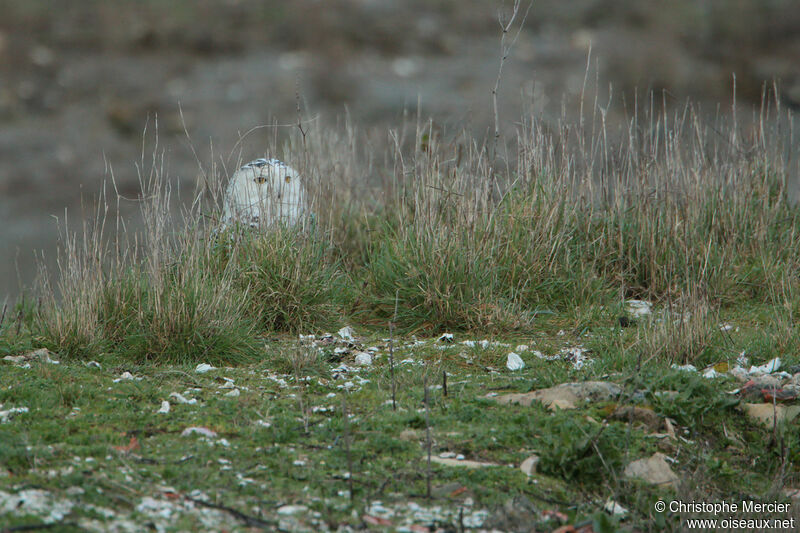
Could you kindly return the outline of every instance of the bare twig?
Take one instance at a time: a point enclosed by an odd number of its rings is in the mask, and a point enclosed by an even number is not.
[[[515,21],[518,17],[521,5],[521,0],[514,0],[511,14],[508,20],[504,22],[502,14],[498,14],[498,19],[501,29],[500,52],[500,62],[498,70],[498,74],[492,92],[494,119],[494,144],[493,153],[496,153],[497,146],[500,135],[500,122],[498,106],[498,93],[504,65],[507,60],[514,45],[521,32],[533,2],[530,2],[510,43],[507,44],[507,37],[513,26]]]

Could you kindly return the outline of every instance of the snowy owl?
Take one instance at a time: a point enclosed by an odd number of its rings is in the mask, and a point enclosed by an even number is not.
[[[277,223],[292,225],[296,224],[306,212],[306,201],[304,188],[299,173],[287,164],[276,159],[267,159],[261,158],[250,162],[238,169],[231,178],[225,194],[223,219],[224,226],[237,222],[254,227],[267,227]]]

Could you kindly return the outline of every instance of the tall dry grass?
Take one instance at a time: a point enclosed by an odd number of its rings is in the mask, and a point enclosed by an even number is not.
[[[63,353],[82,357],[112,349],[138,360],[234,360],[256,354],[254,339],[260,332],[317,330],[348,321],[384,325],[397,307],[397,325],[408,330],[476,329],[496,331],[527,330],[541,310],[568,312],[576,306],[612,304],[620,298],[646,298],[704,316],[723,307],[753,302],[776,306],[786,335],[794,335],[794,314],[798,306],[798,210],[787,190],[794,171],[781,149],[791,116],[766,99],[761,112],[747,121],[709,122],[690,106],[672,114],[652,106],[633,118],[623,135],[606,130],[601,111],[584,121],[547,130],[533,118],[521,120],[517,136],[495,150],[464,132],[450,136],[421,121],[389,131],[383,144],[373,142],[347,122],[332,126],[310,121],[294,129],[277,131],[267,153],[287,160],[304,175],[314,216],[298,228],[220,235],[215,225],[225,178],[240,162],[204,165],[197,200],[184,212],[173,209],[169,182],[156,156],[143,167],[141,201],[146,231],[132,236],[115,220],[113,239],[107,240],[107,208],[103,206],[81,236],[65,236],[57,286],[43,285],[44,309],[37,315],[34,330],[40,342]],[[684,346],[671,351],[689,360],[698,350]],[[695,330],[684,338],[692,346],[702,341]]]

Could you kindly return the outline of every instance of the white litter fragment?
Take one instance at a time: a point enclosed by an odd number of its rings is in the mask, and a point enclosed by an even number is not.
[[[166,401],[162,401],[160,409],[156,412],[159,414],[168,414],[170,411],[170,406],[169,402],[165,400]]]
[[[276,510],[279,515],[291,515],[299,513],[304,513],[308,511],[308,507],[303,505],[283,505]]]
[[[263,420],[257,420],[255,423],[255,425],[266,428],[270,428],[271,427],[271,423],[267,421]]]
[[[169,395],[169,397],[174,399],[178,402],[176,403],[193,405],[198,403],[198,400],[194,398],[192,399],[188,399],[178,392],[174,392]]]
[[[348,341],[353,340],[353,336],[354,332],[352,328],[348,326],[346,326],[342,328],[337,332],[339,336],[343,339]]]
[[[240,396],[240,391],[238,388],[234,388],[234,389],[224,394],[225,397],[230,397],[234,398]]]
[[[762,365],[758,366],[752,366],[749,370],[749,374],[770,374],[779,370],[781,365],[781,359],[777,357]]]
[[[198,373],[205,373],[215,369],[217,368],[209,364],[205,363],[199,363],[195,368],[195,372]]]
[[[189,436],[193,434],[197,434],[211,438],[216,437],[218,433],[205,427],[194,426],[185,428],[180,435],[183,437]]]
[[[438,338],[438,342],[447,343],[453,343],[454,341],[454,335],[451,333],[444,333]]]
[[[628,510],[613,500],[609,498],[605,503],[604,508],[605,512],[618,517],[624,517],[628,514]]]
[[[14,414],[25,413],[29,412],[28,407],[14,407],[16,408],[11,408],[7,410],[0,411],[0,423],[6,423]],[[2,407],[1,403],[0,407]]]
[[[671,368],[678,370],[690,372],[697,372],[697,368],[693,365],[689,364],[683,365],[671,364]]]
[[[525,367],[525,363],[518,354],[514,352],[510,352],[507,357],[506,365],[509,370],[514,371],[520,370]]]
[[[643,317],[652,314],[652,304],[649,302],[641,300],[627,300],[625,303],[625,311],[635,317]]]
[[[133,376],[130,372],[126,371],[119,378],[115,378],[112,382],[117,383],[124,380],[140,380],[143,378]]]
[[[516,352],[522,352],[527,351],[529,350],[529,346],[525,344],[519,344],[521,345],[517,345],[515,349]]]
[[[100,363],[96,361],[90,361],[86,363],[86,366],[92,368],[96,368],[101,369],[102,367]]]
[[[715,378],[724,377],[724,374],[720,373],[717,371],[712,367],[710,367],[703,371],[702,375],[706,378],[711,379]]]

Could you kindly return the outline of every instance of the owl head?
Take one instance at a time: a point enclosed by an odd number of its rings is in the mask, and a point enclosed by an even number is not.
[[[238,169],[231,178],[225,194],[223,221],[225,225],[237,222],[254,227],[268,227],[276,224],[295,225],[306,211],[305,191],[299,173],[288,165],[276,159],[265,159],[261,158],[250,162]]]

